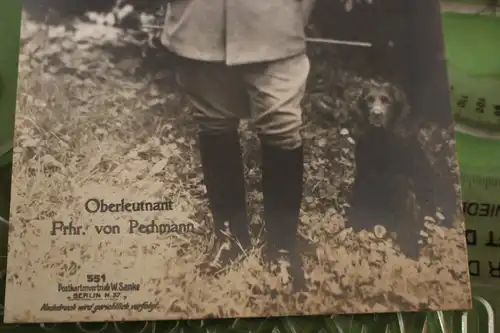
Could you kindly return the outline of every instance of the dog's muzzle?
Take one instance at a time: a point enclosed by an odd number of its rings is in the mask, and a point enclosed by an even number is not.
[[[385,126],[386,119],[386,114],[383,109],[379,108],[375,108],[370,111],[369,117],[370,123],[372,126],[381,127]]]

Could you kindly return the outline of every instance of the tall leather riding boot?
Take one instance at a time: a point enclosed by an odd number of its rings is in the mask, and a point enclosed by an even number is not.
[[[262,144],[262,184],[264,203],[264,216],[267,232],[267,255],[274,272],[280,276],[291,277],[293,289],[302,289],[305,285],[305,280],[301,255],[297,245],[299,218],[303,187],[303,147],[292,150],[287,150],[265,144]]]
[[[199,136],[199,143],[202,167],[209,203],[214,222],[215,243],[204,267],[211,271],[217,271],[236,259],[238,255],[250,248],[251,243],[248,226],[244,172],[242,158],[242,153],[238,131],[219,134],[212,134],[201,132]]]

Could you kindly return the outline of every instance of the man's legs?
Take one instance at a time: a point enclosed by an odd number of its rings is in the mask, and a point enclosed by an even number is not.
[[[211,255],[205,266],[211,271],[216,271],[226,264],[235,259],[238,254],[249,248],[251,244],[248,227],[244,172],[242,160],[242,155],[238,130],[239,116],[233,112],[244,112],[248,105],[248,99],[243,86],[239,85],[233,71],[222,64],[205,63],[194,61],[190,61],[180,67],[178,73],[178,82],[185,91],[194,107],[193,114],[195,120],[199,125],[199,146],[205,184],[210,207],[214,221],[216,240]]]
[[[287,269],[287,275],[292,277],[295,287],[301,288],[304,284],[304,276],[300,251],[297,247],[297,235],[303,187],[303,150],[300,130],[302,123],[301,101],[305,92],[310,66],[307,56],[303,54],[290,58],[270,63],[250,65],[244,70],[244,77],[250,96],[252,115],[261,141],[262,157],[262,187],[264,199],[264,215],[268,238],[268,254],[278,270]]]

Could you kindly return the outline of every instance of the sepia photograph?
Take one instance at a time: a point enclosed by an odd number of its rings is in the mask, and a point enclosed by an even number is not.
[[[24,0],[20,51],[4,322],[13,323],[120,321],[321,315],[469,309],[471,301],[465,231],[438,0],[255,0],[251,1],[197,0]]]

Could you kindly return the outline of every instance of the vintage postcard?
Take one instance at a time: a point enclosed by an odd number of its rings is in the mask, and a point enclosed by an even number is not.
[[[78,1],[67,2],[41,0],[24,2],[15,134],[5,313],[6,323],[118,321],[320,315],[469,309],[471,301],[465,232],[439,7],[437,1],[265,0]]]

